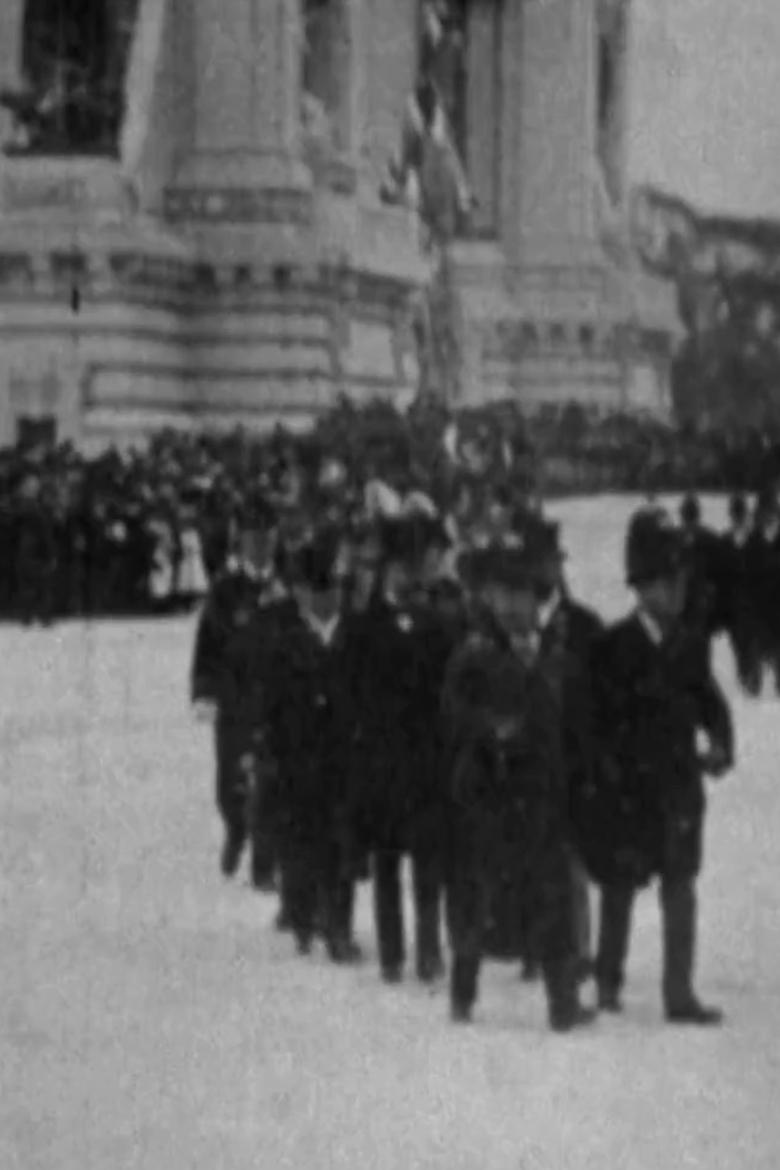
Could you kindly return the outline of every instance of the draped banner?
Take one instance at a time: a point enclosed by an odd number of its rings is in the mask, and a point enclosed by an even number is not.
[[[678,279],[683,273],[728,282],[746,278],[780,284],[780,221],[701,215],[686,203],[651,186],[643,186],[634,192],[630,212],[630,231],[632,244],[646,268],[661,276]]]
[[[646,269],[677,284],[680,315],[689,334],[699,336],[730,324],[742,338],[759,339],[780,338],[780,221],[702,215],[686,203],[651,186],[645,186],[634,192],[629,213],[629,234],[632,248]]]

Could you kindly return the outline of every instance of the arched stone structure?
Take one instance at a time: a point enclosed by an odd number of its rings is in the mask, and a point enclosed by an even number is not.
[[[382,202],[380,190],[420,68],[420,0],[323,0],[319,35],[328,47],[329,70],[319,73],[305,62],[305,0],[120,0],[111,15],[124,71],[124,115],[115,158],[7,158],[0,178],[0,438],[10,437],[25,400],[55,405],[62,431],[92,445],[117,435],[136,436],[159,424],[265,425],[279,417],[300,420],[345,393],[358,397],[414,393],[412,310],[430,275],[414,213]],[[622,177],[619,116],[599,139],[598,80],[600,0],[465,0],[458,5],[462,54],[448,102],[455,138],[478,199],[469,233],[448,251],[447,271],[457,309],[463,365],[457,388],[464,399],[512,395],[528,403],[576,397],[612,404],[626,400],[632,367],[645,358],[660,370],[665,358],[643,346],[645,304],[604,250],[589,163],[600,151]],[[0,8],[0,77],[9,87],[22,82],[24,11],[19,0],[4,0]],[[305,89],[316,90],[336,130],[317,165],[306,149]],[[666,302],[648,315],[656,337],[670,335]]]

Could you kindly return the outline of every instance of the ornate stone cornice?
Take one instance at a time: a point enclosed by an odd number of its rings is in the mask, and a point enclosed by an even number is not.
[[[223,224],[286,224],[307,227],[312,223],[313,215],[312,195],[309,191],[280,189],[234,188],[170,187],[164,194],[164,211],[167,219],[176,223],[189,222]]]
[[[498,318],[485,323],[482,333],[482,351],[484,359],[514,363],[541,356],[550,357],[570,355],[597,360],[610,359],[618,353],[624,337],[624,327],[586,322],[576,318],[555,319],[515,318]]]

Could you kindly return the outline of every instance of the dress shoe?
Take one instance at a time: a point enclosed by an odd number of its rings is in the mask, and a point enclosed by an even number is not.
[[[363,951],[359,944],[352,940],[348,940],[344,946],[344,961],[351,964],[358,964],[362,962],[364,957]]]
[[[401,984],[403,977],[403,971],[401,965],[394,965],[382,968],[382,978],[385,983],[389,985]]]
[[[307,933],[305,934],[298,934],[296,937],[296,945],[298,954],[302,956],[307,956],[311,954],[312,948],[312,935]]]
[[[363,958],[363,953],[359,945],[351,939],[333,939],[328,942],[327,947],[328,953],[331,960],[336,963],[343,964],[357,964],[361,962]]]
[[[597,1002],[599,1011],[615,1014],[620,1014],[624,1008],[618,991],[612,988],[600,987],[598,991],[598,997]]]
[[[452,1002],[450,1010],[450,1018],[453,1023],[462,1024],[467,1024],[472,1022],[472,1007],[468,1004],[457,1002]]]
[[[220,866],[222,874],[226,877],[233,877],[237,872],[240,862],[243,849],[243,841],[231,835],[227,835],[221,854]]]
[[[442,978],[445,973],[445,965],[441,956],[426,957],[419,962],[417,968],[417,976],[420,981],[427,984],[431,984]]]
[[[583,956],[577,960],[576,969],[576,975],[578,983],[582,984],[587,982],[595,975],[595,964],[593,959],[587,956]]]
[[[277,914],[275,921],[275,927],[278,932],[289,932],[292,928],[291,920],[288,912],[285,907],[282,907]]]
[[[540,968],[539,963],[535,960],[525,960],[522,965],[520,975],[521,982],[532,983],[538,981],[540,974]]]
[[[671,1023],[704,1026],[719,1026],[723,1021],[723,1012],[719,1009],[703,1005],[698,1000],[694,999],[688,1003],[678,1006],[666,1008],[666,1020]]]
[[[595,1010],[577,1003],[563,1008],[553,1008],[550,1013],[550,1028],[557,1033],[566,1033],[580,1027],[588,1026],[594,1022],[597,1014]]]
[[[252,875],[252,884],[254,889],[262,893],[274,893],[277,889],[273,872],[268,872],[262,871],[258,872],[253,870]]]

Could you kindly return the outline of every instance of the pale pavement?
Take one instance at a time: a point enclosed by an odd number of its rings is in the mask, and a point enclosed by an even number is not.
[[[647,893],[638,906],[624,1019],[601,1019],[593,1032],[561,1038],[547,1034],[541,990],[520,985],[514,965],[488,967],[477,1022],[471,1031],[451,1028],[443,988],[431,995],[410,981],[396,989],[382,987],[377,979],[368,889],[362,889],[358,932],[372,959],[359,971],[335,969],[319,953],[306,962],[293,956],[291,941],[273,931],[274,901],[219,878],[209,734],[191,721],[185,700],[193,620],[168,623],[69,625],[47,632],[0,628],[0,1167],[4,1170],[402,1170],[688,1170],[775,1170],[780,1161],[780,864],[775,840],[780,819],[777,755],[780,701],[736,702],[741,756],[738,773],[712,790],[705,878],[702,882],[700,991],[726,1009],[730,1020],[722,1032],[674,1030],[660,1023],[659,944],[656,899]],[[586,597],[614,615],[625,602],[618,569],[626,503],[598,501],[563,505],[572,579]],[[733,692],[729,656],[721,650],[718,665]]]

